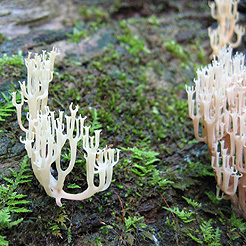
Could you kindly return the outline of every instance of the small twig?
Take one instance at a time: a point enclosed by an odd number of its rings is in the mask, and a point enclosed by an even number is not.
[[[158,192],[161,196],[165,202],[167,206],[172,214],[175,219],[176,217],[172,211],[169,205],[166,200],[160,192]]]
[[[124,209],[123,204],[119,196],[116,191],[113,190],[114,192],[117,196],[120,202],[122,209],[122,218],[124,224],[125,222],[125,221],[124,217],[125,213]]]
[[[109,229],[112,229],[119,237],[121,246],[124,242],[125,245],[125,242],[122,235],[120,235],[111,225],[111,228]],[[105,222],[101,221],[100,222],[100,223],[106,226],[108,226]]]
[[[84,159],[85,159],[85,158],[82,152],[77,148],[77,150],[81,155]]]
[[[165,202],[171,213],[175,220],[176,228],[175,232],[177,233],[175,233],[176,241],[177,245],[179,245],[179,240],[178,236],[177,231],[179,231],[178,225],[178,221],[177,221],[176,217],[172,211],[169,205],[163,195],[159,192],[158,192],[162,198]]]
[[[120,234],[111,226],[111,228],[109,229],[111,229],[121,238]],[[105,222],[101,221],[100,222],[100,223],[106,226],[108,226]]]
[[[116,191],[113,190],[114,192],[117,196],[120,202],[122,210],[122,218],[124,224],[125,222],[125,221],[124,217],[125,213],[122,201]],[[122,235],[120,235],[111,225],[111,229],[119,236],[121,246],[122,244],[126,245],[125,240],[124,240]],[[106,226],[108,226],[105,222],[101,221],[100,223]]]

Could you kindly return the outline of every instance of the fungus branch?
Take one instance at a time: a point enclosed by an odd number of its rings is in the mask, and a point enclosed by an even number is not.
[[[246,68],[244,65],[245,59],[243,54],[237,54],[232,58],[232,47],[228,48],[224,47],[210,65],[197,71],[197,78],[195,81],[195,87],[185,87],[188,94],[189,110],[189,114],[194,123],[194,130],[196,138],[201,141],[207,143],[211,157],[211,164],[213,168],[218,186],[223,193],[225,198],[229,198],[232,202],[236,211],[242,210],[243,215],[246,216],[246,199],[245,195],[246,181],[246,96]],[[199,126],[202,126],[201,138],[199,135]],[[237,195],[237,186],[238,188],[238,198]]]
[[[239,18],[239,14],[237,10],[237,6],[240,0],[216,0],[213,2],[208,2],[211,9],[211,16],[218,21],[218,26],[216,29],[208,28],[208,32],[210,39],[210,44],[213,50],[212,56],[214,55],[218,55],[219,51],[223,46],[227,44],[234,48],[239,46],[241,42],[243,36],[245,32],[245,28],[237,24],[236,24]]]
[[[119,160],[119,150],[109,148],[99,149],[100,130],[96,130],[93,136],[89,136],[89,129],[91,128],[84,125],[86,117],[82,118],[80,114],[77,117],[78,107],[77,105],[74,110],[71,102],[70,107],[70,115],[64,115],[60,110],[59,116],[55,119],[55,112],[51,112],[47,106],[48,92],[48,87],[53,77],[53,71],[55,58],[57,54],[57,50],[53,49],[47,57],[45,50],[41,56],[36,54],[33,59],[30,52],[25,62],[27,69],[27,82],[20,83],[22,103],[16,104],[16,93],[13,93],[12,103],[16,106],[18,122],[22,130],[26,132],[26,138],[21,140],[25,145],[28,155],[31,160],[33,170],[36,177],[45,190],[48,195],[55,198],[58,206],[62,206],[61,201],[62,198],[74,200],[82,200],[90,197],[96,193],[107,189],[112,181],[113,167]],[[87,182],[88,186],[86,190],[77,194],[69,194],[63,190],[66,177],[73,170],[76,160],[78,141],[82,141],[83,148],[85,152]],[[62,169],[61,156],[62,150],[66,142],[69,144],[71,157],[68,166],[65,170]],[[21,113],[24,103],[27,103],[29,110],[27,115],[28,125],[28,129],[23,126],[21,120]],[[52,173],[52,164],[56,166],[57,178]],[[95,175],[99,180],[97,186],[95,183]],[[116,159],[114,155],[116,150]]]

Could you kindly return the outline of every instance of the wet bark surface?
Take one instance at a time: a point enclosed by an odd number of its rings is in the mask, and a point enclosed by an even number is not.
[[[17,193],[25,194],[28,203],[20,205],[31,211],[24,213],[11,213],[11,219],[23,218],[22,222],[11,228],[0,229],[1,234],[13,245],[199,245],[244,245],[245,241],[244,230],[240,230],[233,221],[234,216],[229,202],[225,200],[215,201],[216,184],[210,164],[210,158],[206,145],[194,139],[192,122],[188,115],[185,85],[191,85],[199,67],[204,66],[211,62],[209,57],[212,52],[207,31],[208,26],[216,26],[216,22],[211,16],[207,1],[171,1],[161,0],[135,1],[125,0],[43,1],[0,1],[0,57],[18,55],[26,57],[29,51],[40,53],[43,49],[49,51],[55,46],[60,53],[56,60],[54,78],[49,89],[49,107],[56,112],[60,110],[67,112],[71,102],[80,106],[80,113],[87,117],[87,125],[102,129],[101,145],[111,145],[121,149],[120,161],[114,169],[114,179],[109,189],[83,201],[63,201],[63,207],[57,207],[53,198],[47,196],[30,170],[31,181],[18,186]],[[14,180],[12,169],[17,172],[26,152],[18,137],[26,137],[17,124],[15,112],[11,112],[0,124],[0,185],[7,185],[6,177]],[[10,93],[19,89],[19,81],[26,80],[26,70],[24,64],[3,63],[0,75],[0,90],[11,101]],[[83,157],[78,153],[79,162],[67,179],[67,184],[76,184],[86,190],[84,163]],[[239,5],[240,16],[239,23],[245,24],[246,10],[245,1],[241,1]],[[169,207],[178,209],[186,214],[183,218],[170,212]],[[246,53],[246,49],[246,37],[235,51]],[[203,230],[205,223],[213,238],[207,239]],[[201,204],[198,208],[184,199],[189,198]],[[218,244],[212,244],[216,239],[216,234],[220,234]],[[0,102],[6,103],[6,98],[0,94]],[[76,188],[68,190],[75,193],[80,191]],[[23,122],[27,112],[23,110]]]

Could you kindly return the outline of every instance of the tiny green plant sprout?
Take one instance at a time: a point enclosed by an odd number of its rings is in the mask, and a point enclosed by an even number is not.
[[[53,71],[55,58],[58,53],[55,48],[47,54],[45,50],[41,55],[35,54],[34,58],[31,58],[31,52],[25,60],[25,64],[27,68],[27,81],[20,84],[21,103],[16,103],[16,92],[14,92],[12,102],[17,110],[17,117],[20,127],[26,134],[26,139],[19,139],[24,143],[28,156],[31,160],[33,170],[36,177],[45,190],[48,195],[55,198],[58,206],[62,206],[61,199],[82,200],[90,197],[96,193],[107,189],[111,183],[112,179],[114,165],[119,161],[119,150],[108,147],[99,150],[100,130],[94,130],[94,136],[90,136],[89,132],[90,128],[84,124],[86,117],[77,114],[78,110],[78,106],[73,107],[72,103],[69,105],[70,115],[66,115],[60,110],[57,119],[55,116],[55,112],[51,111],[47,105],[49,84],[53,78]],[[86,166],[87,188],[80,193],[74,194],[67,193],[64,189],[64,185],[67,175],[71,173],[76,163],[78,141],[82,141],[82,145],[85,152],[84,157],[86,161]],[[66,169],[62,168],[61,154],[65,144],[68,144],[70,149],[70,158]],[[22,107],[26,102],[29,110],[27,114],[27,128],[22,122],[21,117]]]

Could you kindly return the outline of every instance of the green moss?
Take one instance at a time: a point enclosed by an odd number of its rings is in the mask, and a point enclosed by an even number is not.
[[[13,111],[15,111],[15,107],[14,107],[10,98],[10,97],[7,96],[3,93],[1,93],[2,97],[2,100],[0,100],[0,121],[4,122],[5,120],[6,122],[6,117],[11,116]],[[20,95],[18,95],[17,101],[21,100],[20,99]],[[1,129],[0,131],[1,133]]]
[[[86,30],[85,29],[81,30],[80,30],[76,27],[73,28],[73,33],[71,34],[67,34],[67,35],[70,39],[72,41],[75,43],[77,43],[82,39],[86,38],[87,36],[88,35]]]
[[[185,62],[188,63],[189,59],[189,57],[186,51],[184,50],[183,46],[182,46],[179,44],[174,40],[169,40],[164,43],[164,44],[167,49],[171,54]]]
[[[78,13],[82,16],[83,20],[87,22],[89,21],[93,21],[97,23],[104,22],[109,20],[109,13],[102,8],[100,7],[88,7],[85,5],[80,9],[79,8]]]
[[[0,187],[0,235],[7,235],[6,230],[10,230],[19,224],[23,221],[23,217],[19,214],[31,212],[31,210],[26,208],[26,204],[31,202],[26,199],[27,195],[21,194],[19,191],[21,184],[25,184],[30,182],[30,177],[33,177],[29,173],[30,170],[27,156],[26,156],[23,161],[20,165],[19,171],[16,171],[11,168],[11,177],[3,177],[3,180],[1,180],[2,185]],[[5,236],[0,236],[0,241],[1,245],[8,245],[8,238]]]
[[[17,55],[7,56],[9,55],[5,54],[0,58],[0,68],[1,66],[0,72],[3,76],[5,72],[4,73],[5,68],[9,66],[22,68],[24,65],[24,59],[22,55],[22,54],[21,50]]]
[[[144,41],[140,36],[133,33],[130,29],[127,22],[125,21],[120,21],[120,25],[122,29],[122,34],[117,36],[117,39],[121,42],[121,46],[129,52],[129,54],[135,57],[135,63],[137,63],[139,62],[139,58],[138,58],[142,52],[145,53],[150,54],[151,52],[146,45]]]
[[[0,43],[1,45],[6,38],[5,37],[1,32],[0,35]]]

